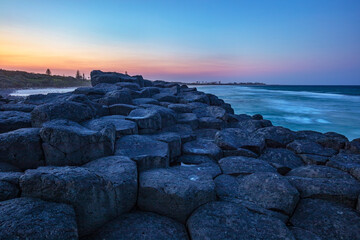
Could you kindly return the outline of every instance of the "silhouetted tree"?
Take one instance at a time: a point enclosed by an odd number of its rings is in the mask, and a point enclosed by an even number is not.
[[[82,77],[79,70],[77,70],[76,75],[76,77],[74,78],[78,79],[82,79]]]
[[[51,70],[49,69],[46,70],[46,75],[51,75]]]

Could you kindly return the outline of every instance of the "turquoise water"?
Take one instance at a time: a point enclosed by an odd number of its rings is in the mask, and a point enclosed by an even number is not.
[[[265,118],[271,120],[274,125],[284,126],[293,130],[313,130],[321,132],[327,132],[331,131],[340,133],[346,136],[351,140],[360,137],[360,86],[245,86],[212,86],[196,86],[198,90],[208,93],[214,94],[231,104],[237,114],[243,113],[252,115],[258,113],[262,114]]]

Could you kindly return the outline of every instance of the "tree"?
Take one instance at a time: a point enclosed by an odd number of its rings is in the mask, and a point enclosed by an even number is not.
[[[51,70],[49,69],[46,70],[46,75],[51,75]]]
[[[77,70],[76,75],[76,77],[74,78],[78,79],[82,79],[82,77],[79,70]]]

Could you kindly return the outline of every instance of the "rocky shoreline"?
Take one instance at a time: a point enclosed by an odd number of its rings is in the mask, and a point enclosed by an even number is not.
[[[92,87],[81,87],[70,93],[39,95],[13,99],[0,97],[0,239],[218,239],[360,239],[360,138],[350,141],[343,135],[331,132],[324,134],[312,131],[294,131],[274,125],[260,115],[235,114],[231,106],[212,94],[206,94],[188,86],[170,82],[146,80],[139,76],[93,71],[91,75]]]

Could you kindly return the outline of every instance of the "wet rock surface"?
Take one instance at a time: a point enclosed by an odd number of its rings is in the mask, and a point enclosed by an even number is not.
[[[226,239],[359,239],[360,225],[360,138],[351,141],[341,134],[330,132],[300,131],[296,132],[280,126],[275,126],[260,114],[250,115],[235,113],[231,106],[214,95],[201,92],[180,83],[147,80],[142,77],[96,70],[91,73],[93,87],[81,87],[72,92],[30,96],[25,98],[2,98],[0,109],[0,239]]]

